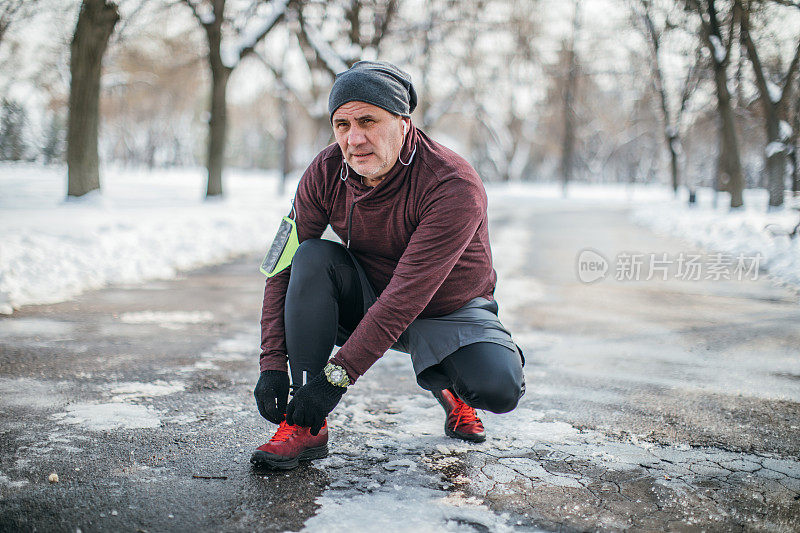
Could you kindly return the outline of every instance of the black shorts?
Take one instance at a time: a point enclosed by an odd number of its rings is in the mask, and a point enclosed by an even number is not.
[[[498,317],[498,303],[481,297],[476,297],[454,312],[440,317],[416,318],[400,336],[391,349],[410,354],[419,386],[429,390],[435,390],[438,386],[435,373],[422,373],[437,364],[463,346],[483,342],[489,342],[501,345],[511,350],[518,352],[524,366],[524,356],[521,349],[513,341],[510,333],[502,324]],[[377,296],[363,269],[352,253],[347,250],[356,268],[360,281],[363,299],[363,314],[377,301]],[[341,347],[352,333],[340,324],[336,344]]]

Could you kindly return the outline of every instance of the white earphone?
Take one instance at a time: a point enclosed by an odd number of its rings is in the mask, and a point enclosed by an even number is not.
[[[403,122],[403,135],[405,136],[406,132],[407,134],[408,128],[407,123]]]

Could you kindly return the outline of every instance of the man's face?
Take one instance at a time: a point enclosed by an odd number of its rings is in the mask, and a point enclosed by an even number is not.
[[[397,161],[404,139],[404,127],[408,129],[410,119],[395,115],[379,107],[364,102],[354,101],[343,105],[336,110],[332,120],[335,137],[346,161],[358,174],[372,180],[380,179],[388,173]]]

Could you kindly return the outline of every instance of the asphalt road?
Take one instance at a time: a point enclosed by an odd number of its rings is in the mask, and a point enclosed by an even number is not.
[[[609,259],[624,251],[678,254],[687,246],[632,225],[622,209],[574,210],[556,205],[522,206],[516,199],[493,203],[492,233],[501,281],[498,291],[502,317],[526,352],[528,392],[514,415],[483,415],[490,438],[483,445],[451,444],[439,431],[443,417],[433,399],[417,387],[401,354],[388,355],[349,393],[331,417],[331,458],[284,474],[253,470],[248,456],[273,430],[256,413],[251,391],[257,376],[258,323],[263,277],[257,272],[258,256],[190,273],[181,279],[94,291],[66,303],[25,308],[0,322],[0,531],[276,531],[309,529],[374,531],[381,517],[391,521],[384,531],[413,529],[395,507],[375,505],[393,487],[411,510],[433,495],[449,502],[441,522],[428,529],[495,530],[740,530],[797,531],[800,527],[800,307],[797,294],[767,280],[615,281],[612,276],[592,284],[581,283],[574,272],[579,250],[593,248]],[[325,509],[338,499],[360,527]]]

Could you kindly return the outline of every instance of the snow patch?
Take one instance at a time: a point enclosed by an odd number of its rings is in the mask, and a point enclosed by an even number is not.
[[[217,202],[205,202],[202,197],[204,174],[201,169],[164,170],[151,172],[111,169],[103,169],[103,191],[88,200],[64,202],[65,168],[36,165],[1,164],[0,169],[0,220],[0,312],[7,314],[24,305],[55,303],[69,299],[85,291],[112,284],[129,284],[151,279],[168,279],[177,276],[180,271],[223,262],[243,253],[258,253],[267,247],[283,213],[288,211],[291,198],[276,196],[277,176],[271,173],[252,174],[234,170],[225,173],[226,198]]]
[[[35,380],[30,378],[0,378],[0,406],[6,407],[47,409],[63,404],[66,400],[59,390],[58,384],[53,382]]]
[[[789,123],[783,120],[779,120],[779,136],[780,140],[785,142],[789,140],[793,133],[793,130]]]
[[[105,431],[123,429],[139,429],[159,427],[161,423],[159,411],[147,406],[115,402],[94,404],[90,403],[77,404],[68,406],[65,412],[52,415],[52,419],[61,424],[79,425],[83,428],[93,431]]]
[[[13,320],[0,320],[0,336],[39,337],[47,337],[45,338],[60,337],[70,335],[74,332],[75,324],[68,322],[42,318],[16,318]]]
[[[206,361],[239,361],[251,359],[256,360],[258,355],[254,355],[257,351],[260,344],[260,333],[258,327],[254,327],[249,332],[241,334],[231,338],[220,340],[211,350],[201,354],[201,358]]]
[[[194,324],[207,323],[212,322],[214,318],[212,312],[202,311],[182,312],[184,311],[167,312],[144,311],[140,312],[132,312],[120,314],[120,319],[123,323],[134,324],[158,324],[165,327],[172,325]]]
[[[366,530],[388,532],[411,531],[428,533],[449,532],[476,532],[476,525],[486,530],[500,533],[514,531],[503,515],[497,515],[484,505],[474,503],[478,501],[450,495],[428,488],[403,485],[395,485],[382,490],[345,499],[335,496],[322,496],[316,500],[322,506],[317,515],[307,521],[302,532],[348,533]]]
[[[30,483],[26,480],[21,480],[13,481],[5,475],[0,471],[0,487],[6,487],[11,489],[15,489],[22,488]]]
[[[779,103],[782,97],[782,91],[780,87],[773,82],[769,80],[766,81],[770,101],[775,104]]]
[[[126,382],[120,383],[111,387],[110,391],[114,396],[112,401],[121,402],[127,400],[141,398],[147,398],[170,395],[185,390],[185,383],[181,381],[172,381],[168,382],[161,380],[157,380],[151,383],[135,382]]]
[[[714,58],[715,58],[716,62],[721,64],[725,61],[727,54],[726,50],[718,35],[711,35],[710,40],[712,45]]]
[[[777,154],[781,153],[787,150],[787,146],[781,142],[774,141],[769,143],[765,149],[765,153],[766,157],[770,158]]]
[[[634,221],[661,233],[675,236],[710,250],[731,254],[735,257],[741,254],[748,257],[761,256],[760,266],[780,281],[800,287],[800,239],[791,239],[783,232],[771,232],[770,227],[784,228],[788,232],[798,223],[797,212],[789,210],[774,212],[766,212],[766,196],[763,190],[745,190],[745,210],[732,212],[724,204],[714,208],[711,201],[712,192],[700,189],[698,193],[698,204],[692,208],[677,200],[666,203],[653,205],[635,210],[632,214]]]

